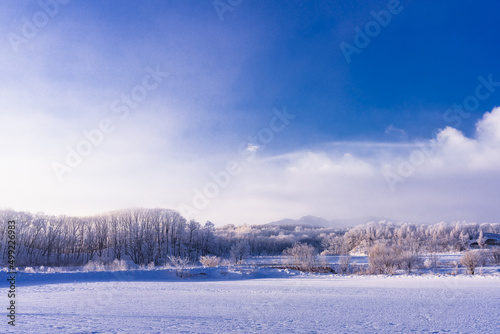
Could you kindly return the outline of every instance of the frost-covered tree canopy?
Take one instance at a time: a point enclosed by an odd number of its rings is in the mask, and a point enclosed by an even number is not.
[[[8,220],[16,220],[17,264],[21,266],[54,265],[79,265],[97,259],[109,262],[116,260],[130,260],[137,264],[160,264],[169,263],[169,257],[182,257],[196,263],[201,256],[214,255],[223,258],[233,258],[234,262],[240,262],[248,255],[280,255],[297,243],[309,244],[318,254],[345,254],[354,249],[370,249],[378,242],[408,255],[416,252],[459,251],[467,250],[471,241],[475,241],[484,233],[500,233],[500,224],[485,223],[481,224],[460,222],[429,225],[407,223],[373,222],[347,229],[329,227],[260,225],[228,225],[217,228],[210,221],[203,224],[195,221],[188,221],[176,211],[165,209],[150,209],[134,208],[85,217],[52,216],[41,213],[18,212],[11,210],[1,210],[0,247],[2,263],[7,260],[7,248],[5,244]]]

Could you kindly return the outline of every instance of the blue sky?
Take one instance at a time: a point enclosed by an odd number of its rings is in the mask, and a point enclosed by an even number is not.
[[[495,107],[499,105],[500,87],[494,86],[479,89],[486,98],[476,99],[478,85],[488,81],[500,82],[500,47],[496,37],[500,24],[496,17],[500,7],[497,2],[443,1],[222,1],[230,10],[217,9],[213,1],[52,1],[21,1],[0,4],[1,70],[0,96],[2,100],[1,125],[2,188],[11,190],[0,198],[2,207],[60,214],[87,214],[131,206],[192,208],[192,217],[201,221],[210,219],[217,223],[262,223],[283,218],[312,214],[332,219],[375,215],[397,219],[432,222],[440,220],[495,220],[500,212],[494,208],[500,182],[496,154],[496,122]],[[114,129],[103,137],[71,172],[61,172],[69,151],[87,139],[83,133],[98,128],[102,119],[110,119]],[[112,104],[135,90],[149,73],[147,68],[169,74],[121,119]],[[196,194],[213,181],[212,175],[225,170],[229,161],[238,161],[243,169],[198,208],[194,208]],[[346,59],[340,43],[356,46],[357,28],[364,32],[376,22],[372,13],[379,13],[395,7],[389,23],[378,28],[367,45]],[[277,112],[285,110],[294,117],[265,144],[257,135],[265,134]],[[400,170],[401,160],[409,160],[412,153],[431,142],[436,149],[407,173]],[[477,101],[463,117],[449,109],[467,101]],[[444,205],[434,206],[437,195]],[[375,196],[379,201],[366,205]],[[452,145],[467,142],[458,149]],[[60,163],[58,173],[53,163]]]

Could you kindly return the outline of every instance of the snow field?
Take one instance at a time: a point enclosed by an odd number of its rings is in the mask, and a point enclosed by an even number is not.
[[[230,274],[224,279],[217,279],[211,274],[187,279],[168,279],[160,282],[156,276],[149,281],[135,281],[141,276],[136,276],[134,281],[91,281],[80,283],[36,284],[36,280],[19,288],[17,324],[15,332],[3,320],[0,332],[16,333],[374,333],[409,333],[413,332],[432,333],[500,333],[500,276],[393,276],[359,276],[347,277],[337,276],[299,275],[283,278],[242,279]],[[260,276],[254,273],[252,277]]]

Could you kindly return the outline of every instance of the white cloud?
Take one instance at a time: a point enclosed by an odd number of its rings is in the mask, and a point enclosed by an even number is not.
[[[309,214],[330,218],[347,218],[369,216],[379,216],[427,222],[446,220],[497,221],[500,213],[497,203],[500,193],[500,107],[483,117],[477,124],[477,134],[469,139],[456,129],[444,128],[433,141],[436,147],[421,165],[415,167],[413,172],[396,185],[394,193],[387,185],[383,172],[389,169],[397,172],[398,157],[408,158],[421,144],[346,143],[326,144],[323,149],[305,150],[274,156],[265,156],[253,151],[251,156],[231,153],[211,159],[194,159],[187,146],[176,147],[183,134],[174,132],[171,138],[163,133],[164,128],[152,119],[138,117],[120,127],[59,185],[49,164],[56,157],[60,157],[66,143],[75,143],[64,120],[40,114],[20,120],[13,116],[2,115],[0,137],[3,162],[0,166],[0,185],[4,190],[0,195],[2,206],[19,209],[61,214],[87,214],[130,206],[163,207],[176,208],[182,203],[191,204],[195,189],[203,190],[203,186],[212,181],[210,174],[224,170],[228,161],[237,160],[243,169],[240,174],[232,176],[228,186],[220,189],[219,194],[195,217],[201,221],[211,220],[217,223],[263,223],[287,217],[295,218]],[[375,152],[368,156],[357,151],[365,151],[368,146]]]
[[[0,97],[3,103],[0,113],[0,206],[62,214],[87,214],[129,206],[158,206],[172,208],[192,201],[195,189],[201,189],[212,180],[209,173],[225,170],[228,161],[237,160],[243,168],[197,217],[201,220],[209,219],[217,223],[265,223],[273,220],[310,214],[331,218],[346,218],[372,215],[424,221],[434,221],[444,219],[493,220],[500,215],[497,203],[500,186],[500,108],[488,113],[478,122],[476,136],[468,138],[454,128],[445,128],[433,141],[436,149],[391,193],[384,177],[384,171],[398,169],[398,157],[406,159],[423,143],[327,143],[320,148],[270,155],[273,143],[260,147],[252,142],[246,146],[246,155],[239,154],[239,128],[226,131],[227,125],[256,117],[257,113],[235,116],[219,110],[220,106],[227,107],[246,94],[245,89],[235,93],[234,84],[240,79],[241,69],[252,54],[259,51],[261,37],[268,33],[265,28],[243,29],[233,34],[218,34],[225,27],[221,24],[208,28],[194,16],[178,16],[175,10],[164,14],[152,33],[162,38],[144,39],[139,30],[135,38],[115,44],[116,34],[106,21],[90,25],[82,18],[70,15],[69,6],[17,55],[7,43],[0,45],[0,68],[4,79],[0,86]],[[83,139],[82,131],[96,127],[101,119],[108,116],[111,102],[138,84],[144,75],[144,67],[157,65],[173,74],[125,120],[116,122],[116,129],[60,184],[51,167],[52,161],[64,161],[67,146],[73,147]],[[385,132],[404,135],[404,131],[390,125]],[[179,21],[191,20],[185,31],[179,31]],[[0,27],[5,36],[12,27],[19,27],[14,24]],[[225,52],[228,44],[241,46]],[[27,9],[17,16],[33,13]],[[246,43],[250,35],[256,43]],[[75,36],[67,31],[79,31]]]
[[[397,157],[408,159],[412,152],[420,150],[422,143],[394,145],[386,145],[365,143],[364,146],[385,147],[375,155],[365,158],[357,155],[356,151],[362,143],[344,145],[340,144],[325,146],[337,148],[333,154],[330,150],[302,151],[260,160],[254,160],[224,193],[211,201],[207,209],[203,210],[200,216],[227,223],[232,222],[262,223],[286,217],[299,217],[310,213],[328,218],[347,218],[369,216],[379,216],[427,222],[446,220],[498,221],[500,212],[497,203],[500,193],[500,140],[500,107],[483,116],[478,123],[475,138],[467,138],[460,131],[447,127],[428,143],[433,143],[434,147],[422,164],[414,166],[413,172],[396,185],[394,193],[384,180],[384,171],[389,167],[397,172]],[[338,154],[339,147],[345,147],[345,154]]]
[[[401,137],[405,137],[406,135],[406,131],[402,129],[396,127],[391,124],[386,128],[385,133],[386,134],[390,134],[395,133],[399,135]]]
[[[251,152],[249,153],[253,153],[256,152],[259,148],[259,146],[251,143],[249,143],[246,148],[246,151]]]

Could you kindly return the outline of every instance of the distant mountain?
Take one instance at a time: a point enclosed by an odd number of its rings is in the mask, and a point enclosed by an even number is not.
[[[305,225],[323,227],[337,227],[341,228],[346,227],[352,227],[366,223],[372,221],[378,222],[384,220],[388,221],[391,219],[376,217],[368,217],[345,219],[337,219],[329,220],[322,218],[309,215],[299,218],[301,219],[285,219],[269,223],[268,225]]]

